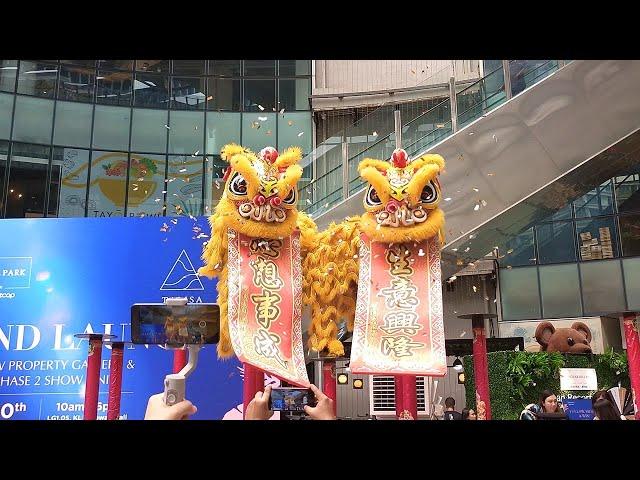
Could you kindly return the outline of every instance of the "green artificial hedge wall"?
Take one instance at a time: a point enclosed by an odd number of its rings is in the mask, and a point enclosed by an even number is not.
[[[489,383],[492,419],[503,420],[509,420],[518,419],[521,412],[525,406],[531,403],[537,403],[540,394],[545,388],[559,394],[560,390],[559,369],[555,368],[551,375],[542,370],[528,371],[533,381],[524,390],[523,398],[520,398],[518,390],[514,385],[513,377],[519,374],[512,374],[514,363],[531,363],[552,364],[564,363],[564,368],[595,368],[597,376],[599,389],[606,389],[616,386],[620,383],[624,388],[630,388],[626,365],[626,354],[609,353],[601,355],[550,354],[546,352],[529,352],[505,351],[488,353]],[[466,404],[467,408],[476,408],[474,371],[473,370],[473,356],[463,356],[465,378]],[[529,356],[540,356],[535,359]]]

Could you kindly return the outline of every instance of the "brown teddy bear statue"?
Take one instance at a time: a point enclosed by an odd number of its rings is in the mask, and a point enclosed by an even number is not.
[[[541,346],[541,351],[582,354],[593,353],[590,344],[592,337],[590,329],[584,322],[574,322],[570,328],[560,328],[556,329],[551,322],[546,321],[540,323],[537,327],[535,334],[536,340]]]

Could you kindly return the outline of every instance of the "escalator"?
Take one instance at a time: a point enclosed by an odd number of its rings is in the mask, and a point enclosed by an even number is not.
[[[436,124],[420,116],[402,127],[402,144],[412,158],[427,153],[440,153],[447,161],[446,171],[440,176],[445,200],[441,205],[446,215],[447,242],[443,250],[443,272],[451,275],[529,227],[590,190],[598,180],[635,172],[640,158],[635,152],[640,145],[640,134],[634,134],[640,126],[640,61],[576,61],[563,65],[550,63],[538,65],[529,71],[529,86],[511,98],[504,92],[509,90],[509,80],[505,81],[502,69],[497,69],[458,93],[451,120]],[[349,159],[343,173],[344,182],[334,192],[306,203],[319,228],[362,211],[363,184],[357,176],[357,164],[364,157],[388,158],[396,146],[389,138]]]

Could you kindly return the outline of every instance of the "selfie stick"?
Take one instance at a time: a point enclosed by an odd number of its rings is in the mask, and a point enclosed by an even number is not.
[[[83,420],[97,420],[98,397],[102,347],[104,339],[113,338],[116,336],[111,334],[89,333],[73,335],[77,338],[88,339],[89,343],[88,350],[86,378]]]
[[[188,345],[187,349],[189,353],[188,363],[180,372],[166,375],[164,383],[165,388],[163,398],[166,405],[170,406],[185,400],[186,378],[194,372],[197,365],[201,345]]]

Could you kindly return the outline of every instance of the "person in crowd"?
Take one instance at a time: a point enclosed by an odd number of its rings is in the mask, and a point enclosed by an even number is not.
[[[468,408],[464,408],[462,411],[462,420],[477,420],[477,416],[474,410]]]
[[[452,397],[447,397],[445,400],[445,405],[444,420],[462,420],[462,415],[455,410],[455,399]]]

